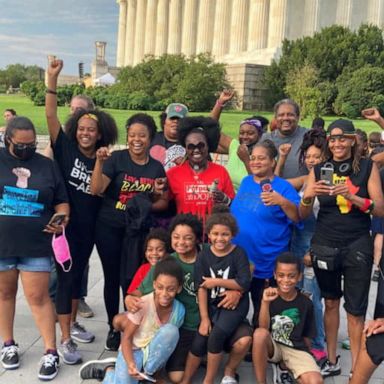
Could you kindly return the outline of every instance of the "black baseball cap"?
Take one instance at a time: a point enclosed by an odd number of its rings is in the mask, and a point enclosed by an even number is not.
[[[327,135],[331,135],[331,131],[336,128],[337,128],[341,129],[344,135],[355,135],[356,131],[352,121],[344,119],[340,119],[333,121],[328,127],[327,131]]]

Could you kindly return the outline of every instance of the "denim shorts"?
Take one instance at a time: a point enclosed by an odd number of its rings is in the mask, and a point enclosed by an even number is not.
[[[11,258],[0,258],[0,272],[5,271],[16,269],[20,271],[31,272],[51,272],[51,257],[13,257]]]

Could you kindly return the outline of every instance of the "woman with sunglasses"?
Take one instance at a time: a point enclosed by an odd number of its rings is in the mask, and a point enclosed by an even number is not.
[[[325,300],[324,324],[327,343],[328,358],[322,366],[322,373],[324,377],[339,375],[341,372],[340,357],[336,355],[339,315],[340,298],[344,295],[352,359],[352,372],[360,349],[360,343],[367,307],[373,256],[373,244],[370,233],[371,221],[370,214],[382,216],[384,212],[383,195],[378,168],[370,159],[362,158],[357,144],[355,127],[351,121],[340,119],[330,124],[327,131],[328,149],[326,162],[315,166],[310,172],[306,189],[300,203],[300,214],[305,219],[312,211],[315,196],[321,202],[314,234],[311,243],[311,252],[312,262],[322,296]],[[343,291],[340,284],[344,276]]]
[[[60,60],[53,60],[49,65],[47,71],[48,88],[46,94],[46,118],[54,156],[65,180],[71,207],[71,218],[66,233],[73,261],[73,266],[69,272],[64,272],[60,266],[56,263],[57,279],[57,284],[55,304],[61,331],[61,339],[59,347],[59,353],[63,359],[64,363],[72,365],[80,363],[83,357],[77,350],[77,345],[73,340],[82,343],[90,343],[95,339],[95,335],[87,330],[76,321],[77,310],[81,293],[81,282],[95,243],[95,224],[102,199],[98,196],[91,195],[90,186],[91,175],[96,161],[96,152],[98,148],[114,144],[117,139],[117,129],[114,119],[106,113],[98,110],[87,110],[80,108],[73,110],[63,130],[59,121],[57,113],[57,80],[64,63]],[[79,105],[79,100],[73,98],[71,106]]]
[[[209,153],[215,151],[220,137],[220,130],[217,121],[210,118],[200,116],[198,117],[186,117],[180,120],[178,129],[179,141],[182,146],[186,149],[186,159],[183,164],[171,168],[167,173],[170,194],[170,198],[174,198],[176,205],[177,213],[192,213],[204,219],[206,215],[210,213],[213,205],[217,203],[229,205],[235,195],[232,183],[227,171],[223,166],[213,163],[209,159]]]
[[[55,317],[48,289],[53,254],[51,242],[53,233],[61,233],[61,226],[48,224],[54,212],[66,215],[62,226],[68,222],[69,208],[67,193],[59,170],[53,161],[36,153],[36,133],[32,122],[24,117],[15,117],[7,123],[5,138],[6,148],[0,149],[0,191],[1,195],[0,206],[0,337],[3,341],[0,360],[4,369],[15,369],[19,367],[19,348],[15,341],[13,330],[18,282],[20,276],[25,296],[44,343],[45,353],[40,363],[39,378],[43,380],[51,380],[57,375],[59,360],[56,348],[55,331]]]
[[[132,279],[142,260],[137,258],[131,251],[129,260],[130,276],[125,276],[123,281],[120,277],[120,270],[123,262],[122,256],[127,228],[126,217],[127,206],[142,195],[148,196],[149,201],[142,201],[141,205],[148,202],[150,212],[158,212],[166,210],[168,206],[168,192],[164,190],[166,182],[166,175],[162,164],[149,156],[149,147],[157,129],[155,122],[152,117],[144,113],[137,113],[129,118],[126,123],[127,139],[127,148],[115,151],[111,153],[107,147],[100,147],[96,153],[96,163],[91,179],[91,193],[95,195],[104,194],[102,205],[96,223],[96,245],[102,264],[104,275],[104,300],[108,318],[109,330],[105,346],[106,350],[118,350],[120,343],[120,333],[113,329],[112,319],[119,312],[119,285],[125,295]]]

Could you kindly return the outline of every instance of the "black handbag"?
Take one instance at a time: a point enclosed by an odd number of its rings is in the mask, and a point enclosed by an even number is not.
[[[341,255],[340,248],[335,248],[327,246],[316,244],[311,245],[310,253],[313,267],[318,269],[330,271],[336,271],[341,270],[342,266],[342,260]]]

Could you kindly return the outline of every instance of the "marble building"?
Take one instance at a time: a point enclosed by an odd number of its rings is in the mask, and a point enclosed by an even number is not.
[[[384,22],[384,0],[117,0],[119,7],[119,16],[117,54],[117,67],[136,65],[148,54],[159,56],[166,53],[191,55],[206,52],[210,52],[218,62],[226,63],[229,80],[234,84],[242,103],[241,107],[247,109],[257,109],[261,107],[258,101],[261,95],[259,81],[264,66],[269,65],[272,59],[279,56],[282,39],[293,39],[312,34],[327,26],[338,24],[355,29],[362,23],[367,22],[383,27]]]

